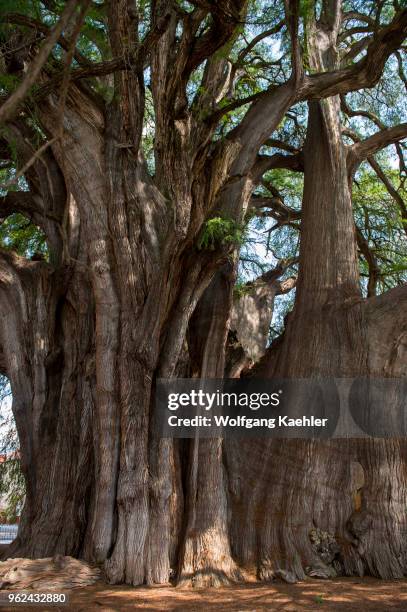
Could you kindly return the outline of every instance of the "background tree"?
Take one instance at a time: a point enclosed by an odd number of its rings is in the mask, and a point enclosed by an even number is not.
[[[0,522],[13,523],[17,522],[24,502],[24,495],[25,491],[24,478],[20,468],[18,436],[14,425],[10,407],[10,387],[6,378],[2,376],[0,379],[0,496],[2,501],[0,515]]]
[[[6,554],[40,557],[62,552],[101,562],[111,582],[166,582],[174,569],[178,579],[211,584],[241,576],[240,565],[251,565],[264,579],[284,563],[300,576],[317,561],[307,534],[313,524],[343,534],[343,570],[349,573],[366,569],[381,576],[398,576],[404,569],[397,549],[402,522],[389,534],[405,491],[404,476],[386,477],[385,485],[395,492],[386,502],[376,475],[384,456],[404,474],[402,442],[368,443],[357,454],[350,443],[348,458],[369,466],[369,500],[379,495],[382,518],[376,524],[390,537],[385,556],[373,535],[362,546],[346,539],[344,524],[352,513],[352,485],[347,461],[331,461],[336,445],[298,444],[255,445],[238,455],[234,446],[216,440],[180,445],[157,437],[153,414],[155,378],[180,374],[213,377],[231,371],[234,349],[241,351],[235,375],[266,351],[265,323],[271,319],[274,296],[293,287],[298,270],[295,304],[282,337],[275,341],[257,369],[269,376],[315,376],[402,375],[404,285],[379,298],[374,293],[405,280],[403,266],[403,183],[395,184],[373,155],[406,135],[405,123],[387,129],[376,121],[377,133],[370,135],[356,117],[370,122],[376,108],[362,111],[346,96],[376,86],[383,73],[397,65],[397,77],[403,85],[407,12],[395,2],[245,2],[119,2],[22,2],[17,9],[2,5],[2,75],[3,105],[1,142],[3,183],[0,283],[0,363],[11,384],[27,494],[19,536]],[[350,186],[365,158],[398,208],[390,228],[374,195],[355,203],[359,230],[355,232]],[[266,312],[259,316],[259,343],[254,353],[241,329],[227,328],[230,312],[255,308],[264,287]],[[253,261],[253,228],[272,217],[277,227],[267,226],[265,253],[276,253],[261,278],[244,287],[246,265],[258,266],[259,244]],[[309,468],[316,470],[312,498],[297,530]],[[343,503],[331,502],[324,483],[331,465]],[[285,499],[285,523],[274,521],[276,504]],[[319,503],[340,508],[325,523]],[[240,290],[233,291],[238,272],[238,250],[243,245]],[[287,172],[304,173],[304,194],[301,203],[301,179],[287,180]],[[282,481],[281,466],[289,454],[293,467]],[[261,507],[271,509],[260,524],[251,520]],[[360,284],[357,243],[367,279]],[[403,145],[397,145],[402,176],[404,172]],[[349,124],[340,120],[341,98]],[[369,175],[367,193],[378,188]],[[372,298],[362,300],[361,286]],[[376,339],[387,338],[382,350]]]

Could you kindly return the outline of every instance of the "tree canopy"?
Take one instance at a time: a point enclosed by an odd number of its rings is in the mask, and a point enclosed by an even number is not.
[[[340,69],[334,75],[316,75],[309,65],[306,35],[314,15],[323,17],[321,2],[259,2],[223,3],[177,2],[166,4],[142,2],[129,9],[130,36],[123,31],[120,46],[113,44],[109,23],[108,2],[79,2],[76,11],[66,3],[25,1],[2,3],[0,87],[3,103],[13,103],[14,126],[3,122],[1,183],[3,196],[0,244],[22,256],[49,258],[50,244],[39,200],[44,197],[34,168],[56,136],[47,132],[38,115],[42,99],[53,91],[57,92],[61,130],[69,83],[81,89],[97,108],[106,113],[120,87],[118,81],[137,68],[143,99],[139,114],[142,119],[141,145],[149,172],[155,178],[157,115],[160,111],[151,77],[155,70],[151,50],[158,41],[166,39],[174,65],[166,79],[165,96],[172,96],[194,123],[195,132],[212,141],[214,156],[230,142],[244,138],[245,125],[267,123],[267,101],[293,81],[293,66],[304,81],[288,105],[273,133],[256,139],[258,175],[252,201],[242,219],[223,211],[211,215],[196,242],[202,248],[214,248],[215,240],[241,245],[240,284],[254,278],[282,260],[289,260],[286,276],[296,272],[302,186],[301,154],[307,121],[306,99],[326,95],[329,78],[342,96],[343,137],[349,145],[401,123],[406,113],[405,47],[403,43],[405,14],[398,2],[343,2],[339,39]],[[353,188],[362,281],[365,292],[376,293],[405,281],[406,233],[405,153],[404,128],[380,146],[392,145],[372,154],[356,171]],[[26,83],[38,58],[37,51],[50,43],[36,82]],[[69,22],[65,32],[50,36],[60,19]],[[26,90],[19,102],[13,100],[21,89]],[[136,143],[119,143],[126,148]],[[25,141],[22,147],[21,130]]]

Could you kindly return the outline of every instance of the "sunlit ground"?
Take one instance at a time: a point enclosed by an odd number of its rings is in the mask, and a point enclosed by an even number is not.
[[[71,591],[69,604],[63,607],[63,610],[81,612],[97,610],[105,612],[119,612],[130,610],[143,610],[149,612],[167,610],[180,612],[207,611],[274,611],[299,612],[312,610],[349,612],[364,610],[378,612],[386,612],[394,610],[407,610],[407,581],[382,581],[370,578],[344,578],[335,580],[310,580],[291,585],[278,582],[267,584],[250,584],[218,589],[209,589],[200,591],[165,587],[143,588],[117,587],[101,584]],[[27,612],[33,608],[18,608]]]

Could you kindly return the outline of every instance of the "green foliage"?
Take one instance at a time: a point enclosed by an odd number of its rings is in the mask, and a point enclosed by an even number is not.
[[[295,172],[285,169],[277,169],[272,171],[266,176],[271,179],[272,184],[284,198],[284,202],[291,208],[296,210],[300,210],[302,201],[303,183],[304,177],[302,173]]]
[[[300,0],[300,15],[304,20],[306,23],[311,19],[312,19],[314,15],[315,5],[315,0]]]
[[[18,13],[27,17],[31,17],[36,19],[40,18],[40,2],[33,0],[1,0],[0,5],[0,45],[6,43],[6,49],[9,39],[14,37],[19,34],[14,24],[10,24],[1,18],[8,13]],[[27,34],[32,33],[31,29],[21,26],[18,28],[27,33]],[[3,53],[0,53],[0,62],[3,57]]]
[[[198,240],[198,248],[201,249],[215,250],[215,249],[229,244],[233,244],[237,245],[243,242],[245,234],[245,228],[237,223],[233,220],[228,218],[218,216],[207,220]]]
[[[186,85],[187,104],[184,113],[194,116],[195,128],[216,111],[223,112],[212,135],[212,146],[226,138],[247,112],[248,105],[242,105],[230,111],[230,104],[279,85],[288,79],[291,71],[290,35],[286,26],[276,27],[285,19],[283,2],[250,0],[245,13],[228,41],[214,53],[214,58],[230,60],[234,65],[234,89],[225,87],[224,98],[213,101],[212,83],[205,80],[206,69],[204,61],[193,70]],[[241,263],[239,271],[240,277],[235,293],[242,294],[247,281],[273,267],[279,259],[298,256],[299,221],[279,225],[269,211],[249,211],[243,227],[231,219],[220,216],[207,220],[197,240],[197,248],[211,250],[240,244]],[[381,272],[379,292],[407,279],[405,235],[400,211],[383,186],[372,173],[363,168],[358,174],[354,192],[355,219],[377,260]],[[352,108],[373,111],[388,126],[405,121],[406,107],[404,83],[399,76],[400,67],[394,54],[388,61],[382,78],[376,87],[347,94],[347,102]],[[100,62],[113,59],[108,34],[107,3],[98,0],[91,3],[77,41],[77,49],[89,62]],[[41,231],[22,215],[14,214],[0,223],[0,246],[30,257],[39,253],[48,258],[45,238]],[[303,174],[274,169],[265,176],[266,182],[256,190],[259,195],[275,197],[265,183],[270,183],[280,195],[285,205],[296,211],[301,211]],[[151,86],[151,67],[147,66],[143,73],[146,99],[143,121],[142,143],[143,151],[150,173],[154,176],[157,151],[155,111]],[[271,136],[300,151],[303,145],[307,120],[307,103],[303,102],[292,107]],[[15,12],[34,17],[50,27],[56,22],[65,5],[63,0],[45,4],[36,0],[1,0],[0,13]],[[304,67],[309,71],[307,32],[314,15],[321,13],[321,0],[300,0],[299,38],[303,49]],[[83,84],[109,104],[117,94],[114,74],[84,79]],[[133,21],[141,41],[151,26],[151,1],[141,0],[137,3],[138,19]],[[372,0],[344,0],[344,12],[357,11],[373,19],[378,5]],[[11,48],[18,47],[21,41],[11,37],[13,31],[29,38],[34,32],[23,26],[4,23],[0,30],[0,34]],[[363,139],[377,129],[367,121],[357,117],[345,120],[346,125]],[[355,21],[349,20],[342,26],[340,50],[342,56],[364,33],[346,35],[345,30],[355,28]],[[39,132],[35,103],[32,98],[24,109],[31,128],[38,133],[37,149],[48,136]],[[10,154],[3,161],[11,160],[13,168],[1,182],[6,183],[23,164],[9,135],[6,139]],[[47,66],[50,76],[60,69],[64,51],[56,44]],[[6,95],[14,90],[21,76],[0,74],[0,90]],[[387,165],[386,172],[404,199],[405,193],[394,166]],[[390,0],[381,7],[380,23],[388,23],[395,10]],[[196,32],[196,40],[205,35],[214,20],[209,11]],[[277,314],[280,321],[292,301],[292,294],[277,299],[286,300]],[[192,12],[196,7],[187,0],[175,0],[181,11]],[[176,29],[176,47],[185,31],[181,16]],[[362,256],[360,262],[362,275],[368,275],[367,263]],[[278,150],[264,146],[260,152],[272,156]],[[274,28],[276,32],[263,38],[261,34]],[[179,48],[171,50],[176,59]],[[29,188],[20,184],[16,188]],[[257,38],[256,45],[249,44]],[[357,61],[358,55],[349,61]]]
[[[234,286],[233,291],[235,299],[239,299],[246,295],[250,294],[250,286],[246,283],[241,280],[238,280]]]
[[[0,74],[0,91],[4,94],[8,93],[12,93],[17,87],[20,81],[20,80],[16,75],[6,74]]]
[[[19,213],[15,213],[6,218],[0,225],[0,246],[5,249],[12,250],[23,256],[30,258],[34,256],[39,256],[47,260],[48,258],[48,250],[45,236],[43,232],[28,219]]]
[[[325,603],[325,601],[323,596],[322,594],[320,595],[315,596],[315,601],[317,604],[321,604]]]
[[[356,178],[356,182],[353,187],[353,197],[354,211],[356,223],[367,242],[370,250],[376,260],[380,273],[379,284],[378,288],[381,292],[389,288],[407,281],[407,242],[400,208],[388,192],[383,184],[365,163],[361,168]],[[407,194],[401,182],[398,170],[386,168],[386,175],[407,207]],[[368,263],[361,256],[360,267],[362,276],[368,276]],[[383,162],[385,168],[385,160]]]
[[[0,494],[5,500],[5,505],[0,512],[0,522],[10,523],[11,524],[16,522],[24,502],[25,494],[25,484],[24,477],[21,470],[21,464],[19,456],[11,454],[9,458],[0,463]]]
[[[0,16],[9,13],[18,13],[29,16],[36,14],[39,6],[39,2],[32,1],[28,0],[2,0],[0,4]]]
[[[97,81],[99,82],[95,82],[94,89],[96,92],[98,94],[108,103],[112,102],[115,92],[113,84],[105,82]]]

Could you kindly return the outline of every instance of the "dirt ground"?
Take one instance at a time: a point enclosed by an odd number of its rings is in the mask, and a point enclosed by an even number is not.
[[[292,585],[277,581],[270,584],[250,584],[231,587],[199,591],[168,587],[140,588],[107,585],[103,583],[69,592],[69,605],[60,606],[0,607],[2,609],[31,612],[36,609],[66,612],[87,612],[91,611],[108,612],[119,612],[132,610],[193,612],[198,611],[249,611],[253,612],[274,611],[299,612],[311,610],[350,612],[354,611],[363,612],[367,610],[386,612],[394,610],[407,611],[407,581],[382,581],[370,578],[344,578],[336,580],[309,580]]]

